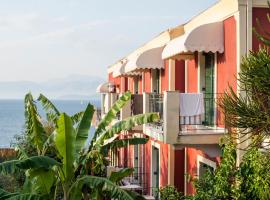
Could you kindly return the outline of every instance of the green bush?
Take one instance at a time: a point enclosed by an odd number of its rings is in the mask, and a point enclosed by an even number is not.
[[[160,189],[160,200],[184,200],[184,197],[182,193],[177,191],[177,189],[173,186],[170,185],[166,186]]]

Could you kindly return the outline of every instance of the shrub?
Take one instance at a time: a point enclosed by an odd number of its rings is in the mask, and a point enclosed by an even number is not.
[[[177,191],[177,189],[173,186],[169,185],[167,186],[166,186],[160,189],[160,199],[163,200],[184,200],[184,197],[182,193]]]

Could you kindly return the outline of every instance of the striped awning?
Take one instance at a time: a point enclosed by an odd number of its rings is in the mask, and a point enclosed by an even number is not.
[[[97,87],[96,92],[99,93],[106,93],[110,92],[112,87],[114,87],[114,83],[110,82],[106,82],[101,84]]]
[[[152,48],[147,50],[140,53],[133,54],[129,59],[125,67],[125,73],[140,71],[147,69],[159,69],[164,68],[164,62],[161,57],[164,46],[162,46],[160,47]]]
[[[182,55],[187,55],[196,51],[201,52],[216,52],[223,53],[224,51],[224,37],[223,22],[213,22],[215,23],[204,24],[197,27],[181,36],[174,39],[169,42],[164,49],[162,53],[162,59],[166,59],[174,57],[174,56],[184,54]]]

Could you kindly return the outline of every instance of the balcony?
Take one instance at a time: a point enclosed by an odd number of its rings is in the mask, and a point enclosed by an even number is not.
[[[148,124],[144,126],[144,132],[148,135],[158,140],[173,144],[193,145],[204,144],[217,144],[226,131],[225,132],[223,121],[219,117],[219,111],[217,107],[217,102],[221,97],[221,95],[215,94],[185,94],[177,92],[170,92],[172,91],[162,94],[154,94],[144,93],[144,112],[157,112],[160,114],[161,120],[157,123]],[[198,107],[198,103],[201,103],[200,107]]]
[[[120,119],[122,120],[135,115],[142,114],[143,112],[143,95],[137,94],[133,94],[131,97],[131,101],[127,102],[125,106],[121,109],[120,115]],[[132,127],[132,131],[138,132],[142,132],[142,126],[137,126],[133,128]]]
[[[108,112],[113,105],[117,100],[119,98],[119,94],[115,93],[102,93],[101,96],[101,107],[96,109],[95,116],[94,114],[94,119],[92,123],[96,126],[101,120]],[[119,120],[120,120],[120,113],[119,113],[114,121],[115,122]]]

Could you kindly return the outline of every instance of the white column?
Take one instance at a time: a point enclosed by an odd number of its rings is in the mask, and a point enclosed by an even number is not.
[[[164,94],[163,110],[164,128],[164,142],[168,144],[174,144],[177,142],[177,138],[179,133],[179,121],[180,99],[179,92],[177,91],[165,91]]]
[[[175,60],[171,59],[168,60],[169,64],[168,67],[169,65],[169,76],[168,81],[169,91],[175,91]]]
[[[149,93],[147,93],[143,92],[143,111],[144,115],[145,113],[149,113]],[[144,123],[143,127],[143,131],[145,134],[146,127],[144,126],[146,126]]]

